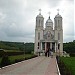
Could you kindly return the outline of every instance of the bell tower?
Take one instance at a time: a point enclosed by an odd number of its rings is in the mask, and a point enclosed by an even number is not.
[[[36,20],[36,29],[41,28],[39,29],[43,29],[44,19],[42,15],[41,14],[41,9],[39,9],[39,15],[37,15]]]
[[[61,30],[62,28],[62,18],[60,14],[59,13],[59,9],[58,12],[54,19],[55,25],[55,30]]]
[[[44,39],[43,38],[43,34],[44,24],[44,19],[42,15],[41,14],[41,9],[39,9],[39,15],[37,15],[36,20],[35,35],[35,51],[34,51],[36,55],[36,52],[39,52],[41,50],[40,43],[41,45],[40,40]]]
[[[61,56],[63,53],[63,33],[62,22],[62,18],[60,14],[59,15],[59,10],[58,8],[58,12],[54,19],[54,21],[55,27],[54,25],[55,33],[55,40],[59,40],[57,42],[57,50]]]

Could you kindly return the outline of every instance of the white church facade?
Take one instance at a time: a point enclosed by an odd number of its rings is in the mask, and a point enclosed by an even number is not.
[[[49,15],[48,19],[45,24],[45,28],[44,25],[44,18],[41,14],[41,11],[38,16],[37,14],[36,20],[35,33],[35,42],[34,53],[37,54],[40,52],[43,53],[41,52],[46,52],[47,48],[53,49],[52,50],[53,52],[58,54],[63,55],[63,31],[62,22],[62,18],[60,14],[59,16],[59,11],[57,14],[54,19],[54,24],[50,17]]]

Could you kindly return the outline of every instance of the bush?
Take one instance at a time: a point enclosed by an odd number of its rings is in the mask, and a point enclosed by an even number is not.
[[[5,56],[3,55],[12,56],[21,55],[25,53],[23,52],[0,52],[0,57]]]
[[[0,51],[0,57],[1,57],[6,53],[4,51]]]
[[[66,66],[63,61],[59,58],[59,62],[58,60],[59,63],[58,64],[61,75],[72,75],[71,70],[68,68]]]
[[[8,57],[8,55],[7,57],[6,55],[2,57],[1,63],[1,67],[3,67],[9,65],[10,65],[10,61]]]
[[[15,59],[15,63],[23,61],[25,59]]]
[[[24,55],[13,56],[9,56],[9,58],[8,57],[7,55],[6,55],[2,57],[2,61],[1,62],[0,67],[2,67],[12,64],[26,60],[36,57],[38,56],[36,55],[25,55],[25,59],[24,56]],[[9,59],[10,58],[10,61]]]
[[[72,57],[75,57],[75,53],[70,53],[71,58]]]

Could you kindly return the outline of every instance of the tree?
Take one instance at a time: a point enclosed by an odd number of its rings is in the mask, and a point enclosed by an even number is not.
[[[72,42],[64,43],[63,46],[64,51],[66,51],[68,53],[75,53],[75,40]]]

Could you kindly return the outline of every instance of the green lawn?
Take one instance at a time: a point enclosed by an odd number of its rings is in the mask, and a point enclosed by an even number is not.
[[[64,63],[66,66],[66,67],[70,69],[72,73],[72,75],[75,75],[75,57],[61,57],[61,59]]]

